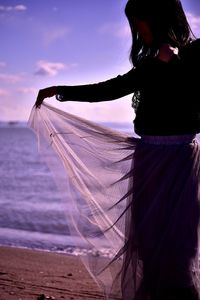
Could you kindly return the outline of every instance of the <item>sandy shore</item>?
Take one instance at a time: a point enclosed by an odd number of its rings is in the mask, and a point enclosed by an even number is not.
[[[61,254],[32,250],[7,247],[0,247],[0,300],[12,300],[53,299],[60,300],[64,299],[71,300],[92,300],[105,299],[98,287],[89,274],[82,263],[79,257]],[[42,293],[46,296],[41,297]]]

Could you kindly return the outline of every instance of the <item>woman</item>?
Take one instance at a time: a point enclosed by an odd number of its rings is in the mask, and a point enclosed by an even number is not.
[[[100,240],[105,238],[113,252],[113,256],[106,260],[94,260],[90,257],[85,259],[86,266],[105,293],[106,299],[145,300],[199,299],[200,289],[200,273],[198,261],[199,235],[199,197],[200,147],[195,137],[200,131],[200,108],[198,94],[196,70],[200,68],[200,40],[194,38],[179,0],[162,1],[158,0],[128,0],[125,10],[131,29],[133,41],[130,57],[134,67],[125,74],[100,83],[78,86],[64,86],[50,87],[40,90],[30,118],[31,127],[37,132],[41,145],[45,139],[60,158],[49,162],[53,169],[61,162],[65,169],[63,173],[57,171],[55,178],[63,190],[65,185],[61,183],[67,171],[70,178],[70,188],[72,192],[78,192],[83,198],[82,203],[74,202],[81,219],[75,219],[75,227],[82,236],[98,249],[100,249]],[[121,97],[133,93],[133,104],[136,114],[134,122],[135,131],[141,138],[136,138],[98,125],[94,123],[63,112],[42,103],[45,98],[55,96],[60,101],[76,101],[89,102],[110,101]],[[43,147],[46,154],[50,147]],[[87,226],[87,234],[83,229]]]

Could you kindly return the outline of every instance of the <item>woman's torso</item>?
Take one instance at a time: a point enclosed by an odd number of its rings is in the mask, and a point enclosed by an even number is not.
[[[197,133],[200,131],[200,111],[198,85],[198,74],[200,66],[200,39],[197,39],[182,49],[179,50],[179,56],[174,55],[169,62],[164,62],[156,58],[146,60],[141,67],[142,85],[140,91],[140,101],[136,112],[136,116],[134,123],[136,133],[140,135],[171,135]]]

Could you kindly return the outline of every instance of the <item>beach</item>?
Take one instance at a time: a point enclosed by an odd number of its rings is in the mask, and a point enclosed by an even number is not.
[[[104,299],[102,292],[92,278],[83,264],[80,255],[92,254],[95,260],[96,256],[107,259],[111,253],[106,241],[98,251],[89,245],[78,235],[70,231],[71,225],[71,216],[78,218],[72,204],[70,192],[60,193],[55,184],[50,171],[39,155],[37,147],[37,142],[33,133],[25,124],[6,124],[0,123],[0,165],[0,189],[1,193],[0,204],[0,300],[31,300],[46,295],[45,299],[62,299],[77,300]],[[89,228],[85,228],[85,236]],[[81,200],[78,194],[77,201]]]
[[[71,195],[68,191],[68,180],[64,192],[58,191],[50,171],[38,154],[37,144],[32,131],[26,127],[17,127],[13,125],[0,128],[0,161],[1,165],[0,172],[0,189],[1,193],[0,204],[0,300],[34,300],[53,299],[82,300],[105,299],[102,292],[83,264],[80,255],[91,255],[96,262],[96,257],[108,260],[113,254],[113,244],[115,240],[98,237],[98,248],[94,247],[92,243],[87,243],[76,231],[70,230],[73,226],[72,220],[77,220],[79,224],[86,219],[84,214],[80,214],[81,210],[75,209],[72,200],[79,204],[83,203],[80,193]],[[93,237],[88,227],[84,225],[82,233],[84,237]],[[200,143],[200,134],[197,139]],[[97,199],[101,200],[102,194]]]
[[[0,246],[0,300],[14,300],[53,299],[60,300],[64,299],[69,300],[93,300],[104,299],[102,293],[82,263],[80,257],[64,254],[20,248],[8,247]]]

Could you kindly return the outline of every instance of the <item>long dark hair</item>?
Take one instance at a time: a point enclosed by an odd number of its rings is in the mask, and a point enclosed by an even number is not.
[[[195,38],[193,33],[188,22],[181,3],[180,0],[129,0],[126,5],[125,9],[125,13],[129,22],[130,27],[132,35],[132,46],[130,54],[130,59],[134,66],[138,64],[140,60],[147,56],[154,56],[157,54],[159,47],[162,43],[168,43],[172,46],[180,48],[184,46],[190,42]],[[144,21],[149,25],[151,30],[153,34],[154,39],[152,45],[145,45],[142,40],[139,34],[134,26],[134,17]]]

